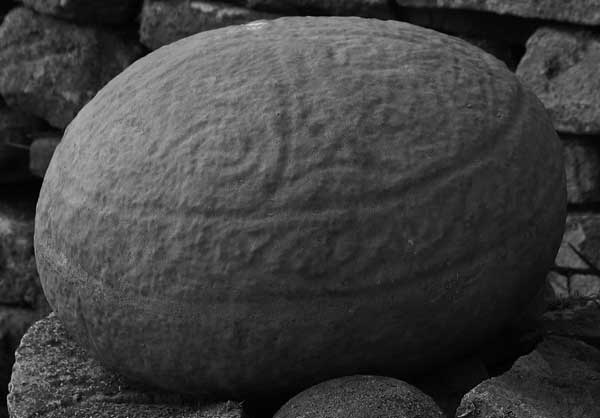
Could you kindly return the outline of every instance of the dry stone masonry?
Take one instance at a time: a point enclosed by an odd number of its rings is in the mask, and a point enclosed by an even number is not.
[[[599,417],[600,279],[600,2],[596,0],[247,0],[24,0],[0,2],[0,273],[0,398],[4,400],[18,343],[29,326],[50,312],[39,283],[33,249],[33,217],[38,190],[55,148],[75,115],[106,83],[144,54],[192,34],[225,26],[290,15],[349,15],[399,20],[431,28],[465,39],[502,60],[546,105],[564,145],[569,213],[561,246],[544,290],[533,303],[527,318],[473,357],[409,380],[436,401],[448,417],[470,418],[497,417]],[[160,417],[235,418],[244,415],[239,403],[201,404],[134,385],[103,369],[71,341],[53,315],[36,324],[21,343],[13,373],[9,400],[11,417]],[[256,418],[267,418],[274,414],[279,405],[270,409]],[[0,418],[9,416],[5,407],[1,407]],[[434,382],[449,382],[442,388]]]
[[[141,55],[141,49],[133,43],[121,39],[109,30],[92,27],[85,27],[40,14],[26,8],[16,8],[6,16],[0,30],[0,92],[9,105],[16,107],[44,119],[51,125],[58,128],[65,128],[77,113],[96,93],[105,84]]]

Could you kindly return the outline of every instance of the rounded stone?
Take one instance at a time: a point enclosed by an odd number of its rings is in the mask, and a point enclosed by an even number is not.
[[[235,399],[289,394],[329,378],[359,373],[395,375],[424,370],[468,350],[501,327],[539,288],[560,244],[565,214],[565,187],[561,145],[541,104],[500,61],[461,40],[400,22],[355,18],[295,18],[257,22],[205,32],[168,45],[139,60],[106,85],[70,124],[47,170],[37,207],[35,242],[38,267],[47,299],[75,338],[109,367],[131,377],[172,390]]]
[[[443,418],[444,415],[433,399],[413,386],[402,381],[388,377],[360,375],[334,379],[321,383],[302,392],[291,399],[278,410],[273,418],[398,418]]]

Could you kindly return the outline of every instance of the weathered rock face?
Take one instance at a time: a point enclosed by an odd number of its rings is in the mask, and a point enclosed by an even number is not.
[[[229,3],[209,1],[167,0],[145,0],[141,14],[140,41],[149,48],[154,49],[199,32],[226,26],[245,23],[261,19],[272,19],[280,15],[259,12],[246,8],[235,6]]]
[[[111,24],[119,24],[127,22],[133,19],[139,10],[141,0],[104,0],[100,1],[94,0],[20,0],[27,6],[41,13],[53,15],[65,19],[74,20],[80,22]]]
[[[23,109],[46,120],[53,126],[64,128],[81,108],[91,99],[102,86],[136,59],[142,51],[137,45],[125,42],[109,32],[94,28],[85,28],[36,13],[26,8],[18,8],[12,10],[6,17],[0,29],[0,66],[3,70],[0,74],[0,92],[9,104]]]
[[[295,396],[279,409],[274,418],[336,418],[361,417],[394,418],[398,417],[409,418],[444,418],[443,413],[432,399],[418,389],[402,381],[387,377],[358,375],[339,378],[321,383],[306,390]]]
[[[207,405],[188,403],[179,395],[148,390],[127,381],[102,367],[69,338],[58,319],[52,314],[47,318],[39,321],[28,330],[16,352],[16,359],[11,380],[8,399],[9,411],[12,418],[28,418],[34,416],[42,416],[46,418],[72,417],[123,418],[241,418],[243,414],[239,404],[232,402]]]
[[[600,67],[600,37],[590,32],[565,30],[550,28],[541,28],[533,34],[527,43],[527,51],[517,68],[517,74],[524,83],[533,90],[553,116],[556,127],[560,132],[582,134],[600,134],[600,79],[597,72]]]
[[[600,202],[600,143],[594,139],[586,140],[576,140],[572,138],[567,138],[563,142],[565,149],[565,162],[566,178],[568,202],[576,204]]]
[[[37,130],[42,128],[43,124],[41,120],[33,116],[8,107],[0,99],[0,184],[16,182],[30,178],[30,174],[28,170],[28,154],[27,147],[32,140],[28,136]]]
[[[290,15],[308,15],[319,14],[343,16],[352,16],[373,17],[383,19],[391,18],[394,16],[387,0],[288,0],[284,1],[278,0],[236,0],[237,3],[245,4],[247,7],[262,10]]]
[[[18,345],[21,338],[30,325],[44,315],[39,311],[14,307],[0,306],[0,396],[5,400],[8,390],[8,385],[14,360],[14,353]],[[0,416],[6,417],[6,407],[4,403],[0,408]]]
[[[600,351],[578,340],[556,337],[547,337],[532,353],[519,359],[509,371],[498,377],[490,379],[482,383],[465,395],[456,413],[456,418],[502,418],[506,417],[521,418],[587,418],[600,416]]]
[[[600,268],[600,214],[590,213],[575,213],[569,214],[566,221],[564,235],[555,262],[558,267],[579,270],[590,270],[594,268]]]
[[[35,139],[30,146],[29,155],[29,166],[31,173],[39,177],[44,177],[46,171],[54,152],[60,141],[61,137],[43,137]]]
[[[537,291],[555,257],[564,225],[565,201],[562,147],[542,106],[498,60],[463,41],[404,23],[355,18],[286,18],[208,31],[156,50],[121,73],[84,108],[69,127],[48,168],[37,208],[36,254],[45,292],[57,313],[80,342],[112,368],[161,386],[191,393],[205,392],[237,399],[288,393],[332,377],[356,373],[396,374],[422,369],[469,349],[499,328]]]
[[[600,4],[595,0],[566,1],[562,0],[540,0],[534,1],[526,0],[412,0],[395,0],[399,6],[434,8],[468,9],[503,14],[508,14],[522,17],[555,20],[582,24],[595,25],[600,25]]]

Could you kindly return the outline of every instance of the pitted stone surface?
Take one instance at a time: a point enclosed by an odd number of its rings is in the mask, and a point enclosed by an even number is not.
[[[142,49],[136,44],[124,41],[108,31],[94,27],[83,27],[40,14],[23,7],[12,10],[5,18],[0,30],[0,92],[9,105],[15,106],[46,120],[55,127],[64,128],[76,114],[97,92],[106,83],[141,55]]]
[[[101,90],[70,125],[48,168],[38,203],[36,254],[47,297],[75,338],[113,369],[182,392],[210,391],[234,399],[288,393],[341,374],[368,373],[400,374],[422,369],[469,350],[508,321],[537,291],[554,259],[564,225],[565,197],[562,146],[542,105],[500,61],[461,40],[403,23],[351,17],[294,18],[261,21],[203,32],[158,49],[132,65]]]
[[[518,359],[511,369],[502,375],[483,382],[466,394],[456,412],[457,418],[588,418],[600,416],[600,350],[578,340],[560,337],[546,337],[533,352]]]
[[[389,377],[377,376],[357,375],[330,380],[309,388],[298,394],[291,399],[278,410],[273,418],[346,418],[350,417],[391,418],[443,418],[444,414],[430,397],[415,387],[405,382]]]
[[[517,75],[541,100],[552,115],[556,129],[561,132],[575,134],[600,134],[600,78],[597,73],[600,66],[600,36],[592,32],[550,28],[546,27],[536,31],[527,42],[527,50],[517,69]],[[596,3],[600,9],[600,2]]]
[[[35,323],[24,336],[16,353],[16,359],[9,388],[8,407],[12,418],[28,418],[32,417],[55,418],[78,418],[82,417],[109,418],[240,418],[243,416],[239,403],[229,402],[203,405],[197,401],[193,402],[176,394],[154,391],[129,382],[102,367],[69,338],[56,316],[52,315]]]
[[[579,204],[596,203],[600,202],[600,142],[593,137],[588,139],[583,137],[565,137],[563,142],[565,153],[565,166],[568,203]]]

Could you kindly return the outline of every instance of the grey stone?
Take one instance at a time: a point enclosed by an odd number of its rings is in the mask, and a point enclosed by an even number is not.
[[[394,19],[394,14],[387,0],[289,0],[285,1],[277,0],[245,0],[246,7],[252,8],[290,15],[307,15],[318,14],[342,16],[356,16],[371,17],[383,19]]]
[[[556,308],[548,311],[541,317],[541,327],[542,331],[548,334],[558,335],[578,338],[583,340],[600,348],[600,300],[569,300]]]
[[[600,298],[600,277],[590,274],[575,274],[569,278],[569,290],[571,298],[582,298],[589,299]]]
[[[551,302],[559,301],[563,299],[566,299],[570,296],[569,291],[569,277],[554,271],[550,271],[547,277],[547,281],[550,288],[552,292]]]
[[[105,369],[69,338],[58,319],[52,315],[35,323],[24,336],[15,355],[16,359],[9,388],[8,407],[12,418],[29,418],[34,416],[48,418],[88,417],[105,418],[241,418],[243,414],[239,403],[229,402],[213,404],[203,404],[188,401],[180,395],[156,391],[138,386]]]
[[[405,6],[425,8],[438,8],[465,9],[511,15],[529,18],[536,18],[569,22],[581,24],[594,25],[600,25],[600,3],[596,0],[579,0],[575,1],[553,0],[481,0],[395,0],[399,6]]]
[[[28,147],[30,141],[29,135],[43,127],[42,121],[34,116],[25,113],[8,107],[0,100],[0,183],[18,182],[30,178],[30,175],[27,169],[28,153]]]
[[[152,49],[156,49],[162,46],[196,33],[225,26],[247,23],[255,20],[276,18],[280,15],[264,13],[222,2],[193,0],[145,0],[141,14],[140,39],[143,44]]]
[[[87,22],[111,24],[121,24],[132,20],[136,15],[139,10],[141,0],[104,0],[100,1],[94,0],[20,0],[27,6],[41,13],[53,15],[65,19],[74,20],[80,22]]]
[[[277,411],[273,418],[337,418],[358,417],[391,418],[401,417],[410,418],[440,418],[444,417],[443,413],[430,397],[415,387],[402,381],[388,377],[376,376],[356,375],[329,380],[309,388],[292,398]]]
[[[463,418],[588,418],[600,416],[600,351],[581,341],[559,337],[546,337],[533,352],[518,359],[509,371],[497,377],[485,381],[466,394],[456,412],[456,418]]]
[[[124,41],[110,32],[94,27],[83,27],[40,14],[25,8],[15,8],[7,15],[0,29],[0,84],[0,91],[9,105],[13,105],[42,118],[58,128],[64,128],[103,85],[115,76],[136,59],[142,52],[141,47],[136,44]]]
[[[1,202],[0,207],[0,304],[26,306],[35,308],[45,306],[45,301],[37,272],[33,246],[34,218],[33,211],[22,211],[12,205]]]
[[[600,202],[600,145],[593,140],[569,139],[563,141],[565,156],[565,167],[568,202],[573,204],[592,203]]]
[[[14,360],[14,352],[18,345],[21,338],[30,325],[42,316],[41,312],[28,309],[0,306],[0,399],[6,399],[8,385]],[[0,417],[7,416],[6,405],[4,401],[0,405]]]
[[[43,138],[38,138],[33,141],[30,147],[29,154],[29,168],[33,174],[39,177],[43,177],[47,169],[55,149],[60,142],[61,137],[45,137]]]
[[[597,73],[600,66],[600,36],[590,32],[551,28],[545,27],[535,32],[527,42],[527,50],[518,67],[517,74],[524,84],[528,86],[541,100],[552,115],[556,129],[562,132],[580,134],[600,134],[600,78]],[[597,3],[600,10],[600,2]]]
[[[561,245],[556,256],[555,264],[559,267],[578,270],[585,270],[589,271],[595,268],[600,268],[600,214],[591,212],[585,213],[568,213],[564,233]]]

